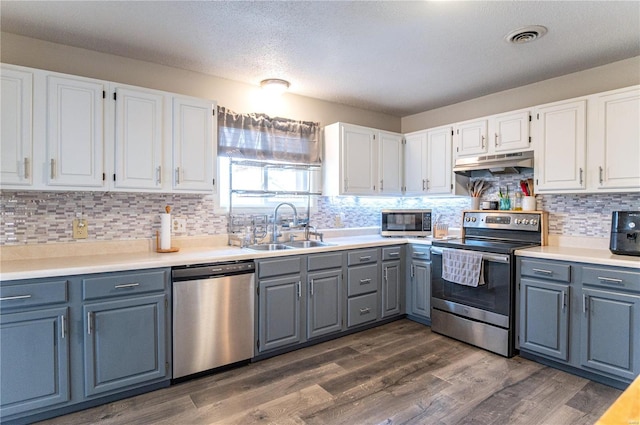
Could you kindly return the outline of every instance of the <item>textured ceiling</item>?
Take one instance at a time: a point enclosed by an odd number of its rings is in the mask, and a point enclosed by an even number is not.
[[[569,73],[640,55],[640,1],[506,1],[338,2],[140,1],[1,1],[0,5],[1,29],[7,32],[200,72],[256,85],[264,78],[282,78],[290,81],[292,93],[387,113],[400,117]],[[512,45],[503,40],[505,35],[516,28],[535,24],[547,26],[549,33],[532,44]]]

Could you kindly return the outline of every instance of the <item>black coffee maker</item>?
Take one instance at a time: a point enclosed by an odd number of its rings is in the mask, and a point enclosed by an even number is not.
[[[615,254],[626,255],[640,256],[640,211],[614,211],[612,214],[612,221],[610,239],[610,251]]]

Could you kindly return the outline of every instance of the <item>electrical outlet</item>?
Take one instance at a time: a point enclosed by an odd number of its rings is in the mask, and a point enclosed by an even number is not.
[[[172,223],[172,232],[177,233],[182,233],[186,232],[186,218],[178,218],[174,217]]]
[[[84,239],[88,238],[88,219],[81,219],[77,218],[73,220],[73,228],[72,237],[75,239]]]

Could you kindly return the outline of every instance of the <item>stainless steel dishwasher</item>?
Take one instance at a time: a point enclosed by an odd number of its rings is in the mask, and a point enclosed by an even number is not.
[[[254,261],[237,261],[213,264],[175,267],[172,270],[173,290],[173,379],[179,378],[249,359],[254,355],[254,335],[255,267]]]

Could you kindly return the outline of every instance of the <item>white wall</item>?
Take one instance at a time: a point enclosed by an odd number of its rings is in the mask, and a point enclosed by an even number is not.
[[[219,104],[237,112],[261,112],[273,116],[279,116],[300,120],[321,122],[322,127],[337,121],[347,122],[396,132],[400,132],[400,118],[393,116],[292,94],[286,94],[278,101],[267,101],[261,97],[262,92],[259,87],[195,72],[64,45],[3,32],[0,35],[0,62],[60,72],[172,92],[215,100]]]
[[[595,93],[640,84],[640,56],[636,57],[524,86],[420,113],[402,118],[401,130],[405,133],[431,128],[443,125],[494,114]]]

